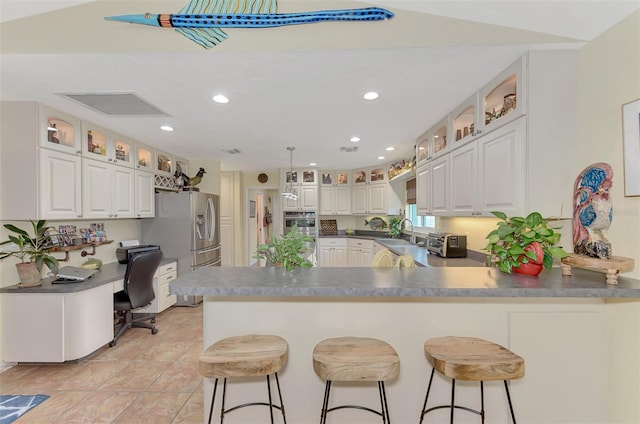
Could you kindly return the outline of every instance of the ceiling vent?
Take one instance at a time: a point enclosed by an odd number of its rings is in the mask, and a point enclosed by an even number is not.
[[[356,152],[358,149],[358,147],[356,146],[353,146],[349,147],[341,147],[340,150],[342,152],[350,153],[352,152]]]
[[[148,103],[137,95],[133,93],[63,93],[61,95],[68,99],[108,116],[169,116],[165,112]]]
[[[229,154],[236,155],[234,154],[239,154],[242,152],[238,149],[234,148],[232,149],[220,149],[223,151]]]

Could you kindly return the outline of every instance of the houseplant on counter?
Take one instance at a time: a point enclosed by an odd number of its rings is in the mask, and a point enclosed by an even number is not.
[[[488,266],[494,262],[501,271],[509,273],[514,272],[527,275],[538,275],[543,267],[550,269],[553,263],[553,258],[565,258],[569,254],[556,244],[560,241],[561,234],[554,231],[554,228],[549,225],[550,218],[543,218],[539,212],[532,212],[526,217],[509,217],[501,212],[492,212],[493,215],[500,219],[495,230],[491,231],[487,236],[488,244],[484,249],[490,253],[487,259]]]
[[[40,285],[42,268],[44,264],[56,275],[58,271],[58,260],[54,257],[48,254],[49,242],[50,238],[46,235],[48,228],[44,219],[37,221],[30,221],[34,233],[33,237],[26,231],[11,224],[5,224],[4,227],[16,235],[9,234],[8,239],[1,243],[0,260],[13,255],[21,261],[16,265],[20,279],[19,287],[30,287]]]
[[[309,253],[306,243],[314,241],[312,237],[301,234],[297,232],[297,228],[294,224],[289,233],[282,235],[279,239],[272,235],[269,244],[260,244],[257,248],[257,255],[253,258],[260,259],[266,259],[266,266],[280,266],[290,270],[296,267],[303,267],[308,268],[314,265],[304,257]]]

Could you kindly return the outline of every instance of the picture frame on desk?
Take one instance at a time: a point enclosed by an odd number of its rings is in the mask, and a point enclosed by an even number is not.
[[[623,140],[624,146],[624,170],[625,176],[624,180],[625,188],[625,197],[629,197],[640,196],[640,99],[622,105]]]

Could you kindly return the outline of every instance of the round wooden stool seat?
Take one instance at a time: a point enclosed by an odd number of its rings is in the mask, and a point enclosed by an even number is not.
[[[428,360],[437,371],[444,375],[456,380],[479,381],[502,380],[510,380],[524,377],[524,359],[507,349],[495,343],[478,338],[466,337],[441,337],[427,340],[424,344],[424,351]]]
[[[226,338],[216,342],[205,350],[199,359],[199,372],[203,377],[214,378],[249,377],[265,376],[277,373],[283,368],[287,361],[288,355],[288,344],[282,337],[271,335],[245,335]]]
[[[357,337],[341,337],[323,340],[316,345],[313,352],[313,362],[314,370],[319,377],[327,381],[386,381],[396,378],[399,373],[399,358],[394,348],[386,342],[377,339]]]

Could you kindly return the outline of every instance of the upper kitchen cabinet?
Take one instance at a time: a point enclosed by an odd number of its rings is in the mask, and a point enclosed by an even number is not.
[[[478,128],[478,109],[478,94],[476,93],[455,109],[450,113],[452,130],[451,141],[451,148],[454,149],[465,144],[481,133],[483,131]]]
[[[175,162],[174,156],[168,153],[158,150],[156,153],[156,166],[155,173],[158,175],[172,176],[174,172],[174,160]]]
[[[449,117],[447,116],[437,123],[429,133],[431,138],[431,153],[434,158],[440,156],[448,151],[449,144],[448,139],[449,130],[448,132]]]
[[[80,119],[74,117],[47,107],[42,105],[38,105],[38,126],[40,130],[39,138],[41,147],[52,149],[71,154],[80,154],[82,150],[81,147],[81,123]]]
[[[484,131],[486,133],[501,126],[526,113],[526,103],[525,82],[526,56],[523,56],[499,74],[478,92],[481,121],[478,123],[483,127],[478,127],[473,129]]]
[[[189,170],[188,161],[185,159],[176,156],[175,159],[175,171],[177,172],[181,172],[189,176]]]
[[[423,163],[432,158],[431,154],[431,150],[430,141],[431,140],[429,130],[422,135],[418,139],[416,143],[416,164],[419,165]]]
[[[39,181],[37,193],[39,207],[37,213],[38,219],[74,219],[83,218],[82,207],[81,156],[41,149],[39,153]],[[24,211],[22,217],[18,218],[19,211],[14,219],[25,219],[28,212]],[[27,195],[28,191],[22,194]],[[29,213],[29,217],[34,216]]]
[[[133,151],[134,149],[134,142],[122,136],[113,133],[90,123],[82,121],[82,155],[87,158],[100,161],[127,167],[133,167],[134,159]]]
[[[135,156],[134,160],[135,168],[142,171],[155,172],[155,155],[156,157],[155,149],[149,146],[142,143],[137,142],[135,145]]]
[[[329,171],[320,171],[320,178],[319,182],[321,187],[340,187],[338,186],[346,187],[350,185],[350,171],[339,171],[331,170]]]
[[[282,186],[289,185],[289,184],[294,186],[301,185],[318,186],[318,174],[317,169],[309,168],[298,168],[300,169],[287,170],[283,170],[281,174]]]
[[[357,186],[369,184],[383,184],[387,183],[387,171],[386,166],[382,165],[380,166],[365,168],[356,169],[352,171],[352,185]]]

